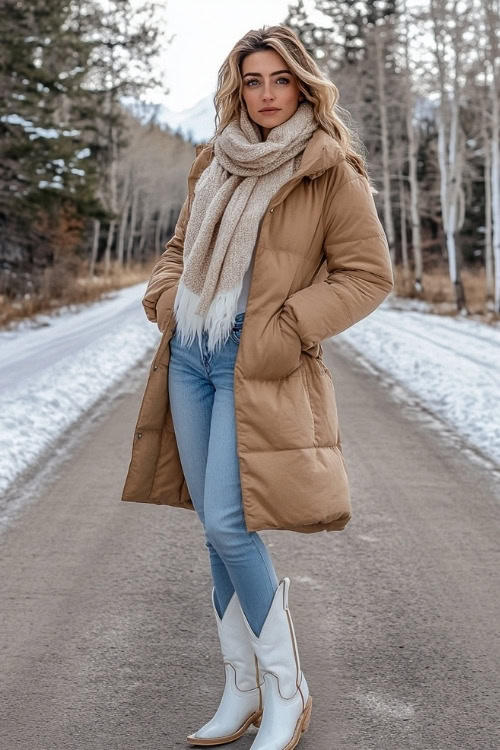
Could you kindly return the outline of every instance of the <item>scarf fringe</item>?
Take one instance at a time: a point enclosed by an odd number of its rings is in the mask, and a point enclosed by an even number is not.
[[[201,297],[188,288],[181,279],[179,283],[174,303],[173,311],[176,319],[176,334],[182,347],[189,347],[197,336],[200,348],[203,330],[209,331],[207,344],[209,351],[215,352],[225,344],[231,332],[236,314],[236,309],[242,286],[242,280],[237,286],[226,292],[216,294],[205,317],[197,314],[196,311]]]

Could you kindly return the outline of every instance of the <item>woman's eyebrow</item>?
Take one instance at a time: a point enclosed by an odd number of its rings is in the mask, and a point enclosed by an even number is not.
[[[291,74],[290,70],[283,70],[276,71],[270,74],[271,75],[275,75],[284,73],[288,73]],[[243,77],[249,76],[249,75],[262,77],[262,74],[258,73],[246,72]]]

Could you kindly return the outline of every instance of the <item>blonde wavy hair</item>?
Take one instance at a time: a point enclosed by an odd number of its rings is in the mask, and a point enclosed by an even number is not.
[[[314,115],[320,127],[338,141],[347,162],[368,180],[372,193],[378,193],[373,184],[366,168],[365,149],[354,130],[349,128],[343,120],[352,121],[349,112],[337,104],[339,92],[336,86],[322,71],[308,52],[295,32],[285,25],[272,25],[249,31],[234,45],[219,69],[217,88],[214,98],[216,130],[211,143],[232,120],[239,120],[241,109],[244,104],[241,65],[244,58],[249,54],[261,50],[272,49],[281,55],[296,78],[299,89],[305,98],[313,107]]]

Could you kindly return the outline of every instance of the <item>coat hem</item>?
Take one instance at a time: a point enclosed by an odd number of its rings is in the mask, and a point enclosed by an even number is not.
[[[254,524],[247,525],[248,532],[269,530],[272,531],[290,531],[300,533],[306,533],[338,531],[344,530],[346,526],[351,519],[351,514],[349,517],[323,522],[316,522],[294,526],[278,526]],[[122,496],[120,501],[148,504],[153,504],[159,506],[178,508],[195,511],[194,505],[189,504],[166,502],[156,498],[142,499]]]

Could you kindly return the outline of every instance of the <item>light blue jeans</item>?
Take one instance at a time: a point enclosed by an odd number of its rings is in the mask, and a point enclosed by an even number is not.
[[[196,337],[190,346],[181,346],[174,332],[170,341],[170,359],[168,373],[168,388],[174,429],[182,467],[193,504],[204,529],[205,545],[208,549],[215,594],[215,603],[218,614],[222,616],[235,590],[246,617],[254,633],[259,635],[279,583],[269,553],[258,532],[247,532],[244,519],[237,448],[233,381],[235,364],[245,313],[237,314],[229,339],[215,354],[207,351],[207,333],[203,332],[201,341]]]

